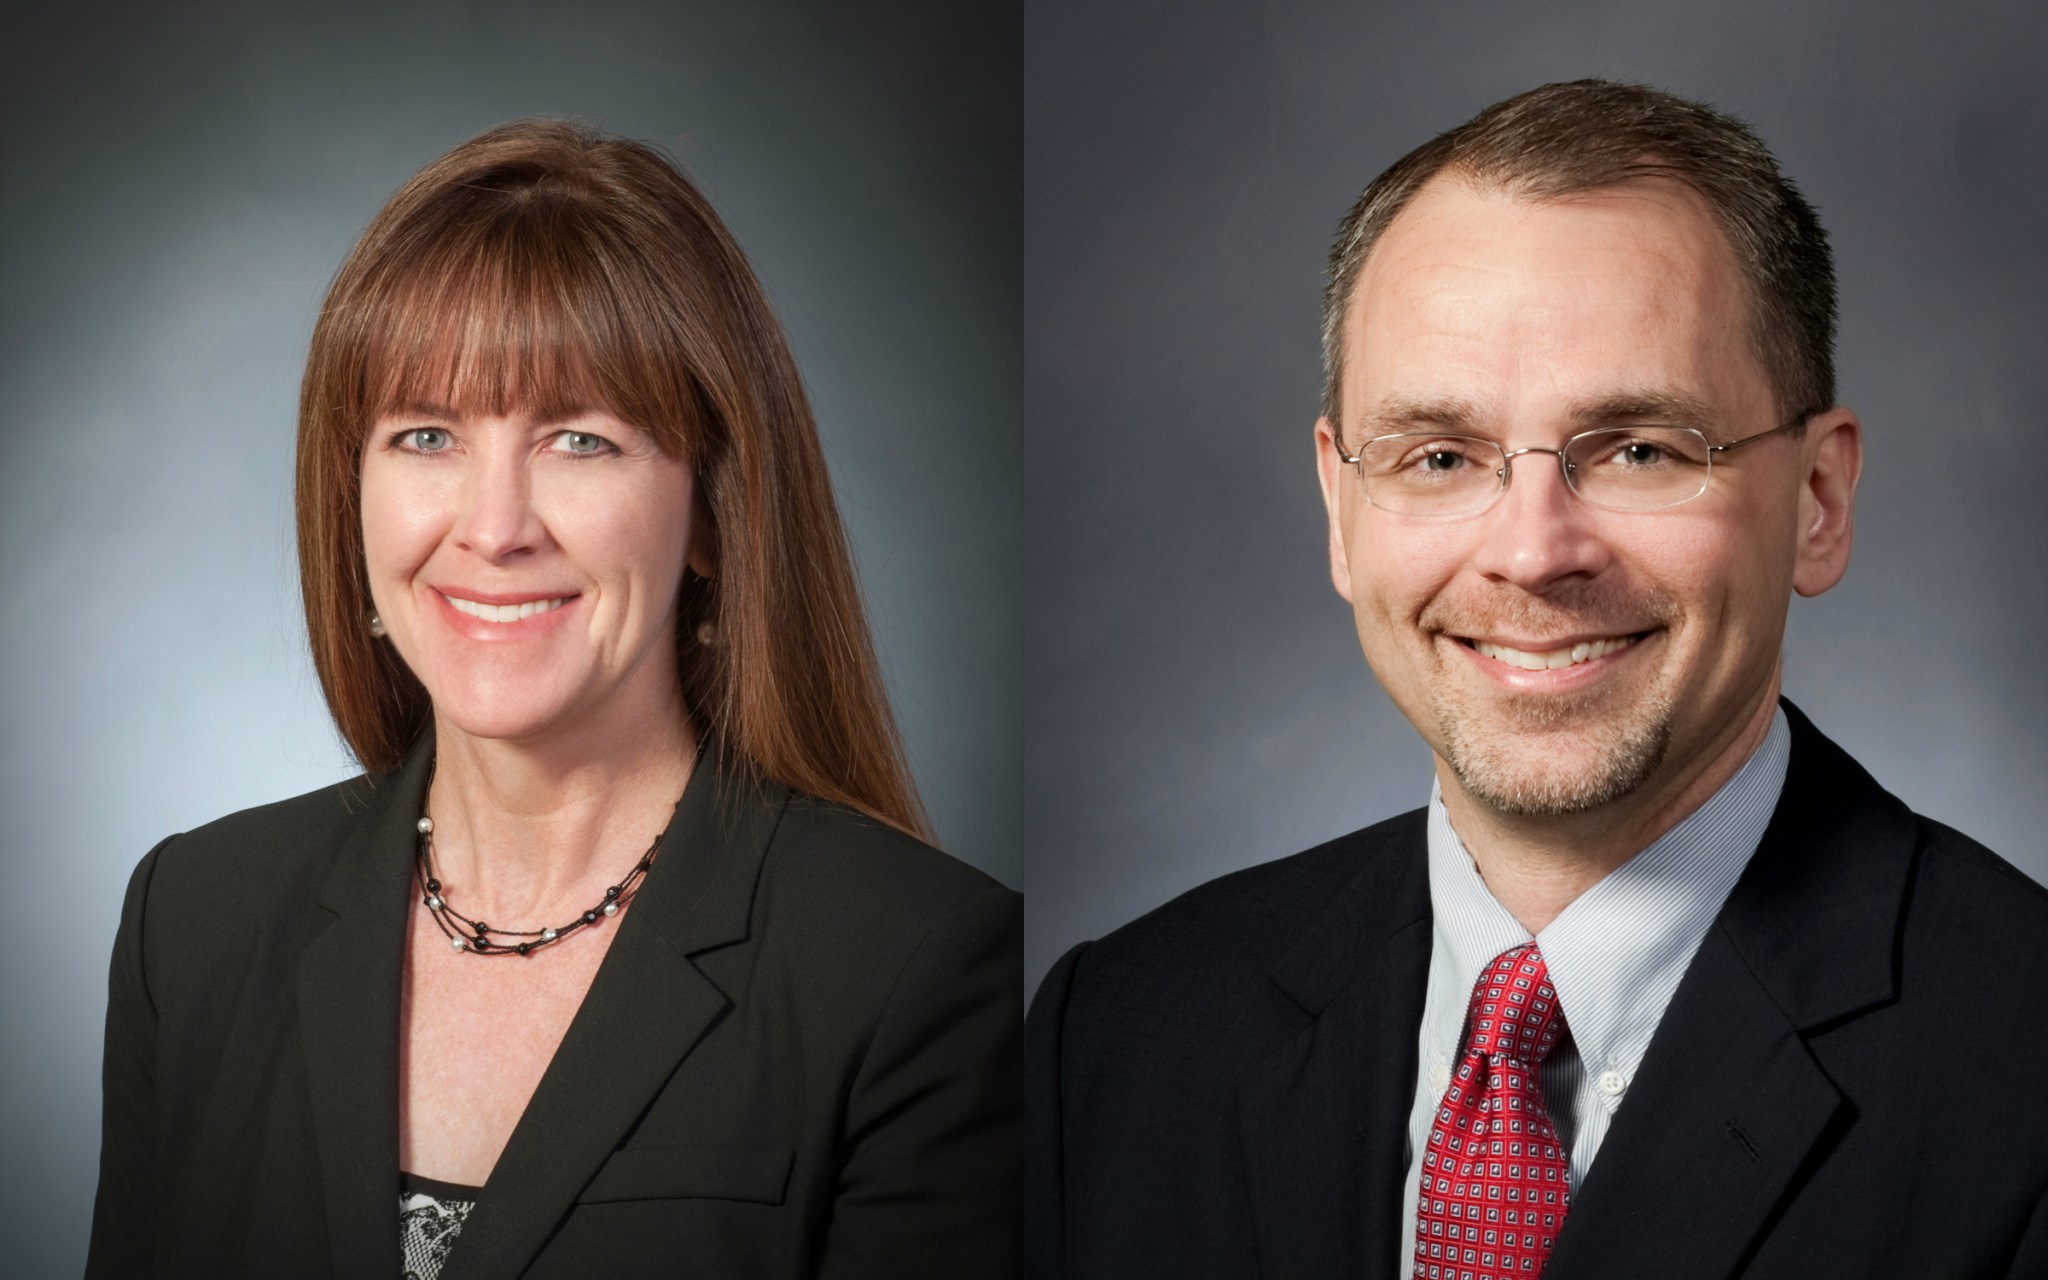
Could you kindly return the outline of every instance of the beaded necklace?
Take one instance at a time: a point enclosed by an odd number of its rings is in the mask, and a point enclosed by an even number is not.
[[[566,924],[557,927],[528,930],[504,929],[464,916],[447,903],[442,884],[434,872],[432,853],[433,819],[423,814],[417,822],[416,875],[423,904],[454,950],[482,956],[527,956],[614,915],[635,897],[661,845],[664,832],[658,835],[624,878],[607,888],[597,904]],[[432,770],[430,766],[427,793],[431,794]]]

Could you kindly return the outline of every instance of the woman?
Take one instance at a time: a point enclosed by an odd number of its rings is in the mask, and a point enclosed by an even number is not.
[[[300,412],[297,495],[301,577],[315,663],[330,709],[366,776],[165,840],[134,873],[115,948],[108,1020],[103,1151],[88,1274],[415,1276],[985,1276],[1016,1270],[1018,927],[1017,895],[931,848],[878,678],[816,435],[783,337],[742,254],[699,192],[653,150],[560,122],[526,121],[495,129],[434,162],[390,199],[338,273],[313,335]]]

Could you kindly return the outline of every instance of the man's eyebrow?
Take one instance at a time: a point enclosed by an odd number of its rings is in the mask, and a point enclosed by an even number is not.
[[[1466,433],[1472,432],[1481,417],[1473,403],[1456,396],[1414,397],[1396,395],[1384,399],[1364,416],[1362,426],[1366,436],[1402,433],[1420,427],[1434,427]]]
[[[1646,389],[1629,391],[1574,403],[1570,410],[1571,419],[1586,429],[1626,422],[1642,422],[1693,428],[1705,433],[1721,419],[1706,403],[1684,392],[1664,389]]]
[[[1644,388],[1627,390],[1573,402],[1567,409],[1568,420],[1580,430],[1633,422],[1690,427],[1706,432],[1720,417],[1697,397],[1675,389]],[[1475,435],[1486,435],[1481,426],[1485,416],[1472,401],[1453,395],[1421,397],[1396,395],[1385,398],[1366,414],[1361,423],[1363,437],[1435,429]]]

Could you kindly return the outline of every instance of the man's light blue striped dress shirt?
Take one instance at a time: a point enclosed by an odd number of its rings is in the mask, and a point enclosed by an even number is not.
[[[1575,1194],[1588,1172],[1673,993],[1717,913],[1753,854],[1780,796],[1789,759],[1790,727],[1781,708],[1756,753],[1704,805],[1568,905],[1541,933],[1534,936],[1548,967],[1570,1034],[1539,1070],[1547,1106],[1569,1160],[1570,1187]],[[1418,1078],[1408,1131],[1401,1274],[1411,1270],[1421,1161],[1439,1100],[1462,1051],[1462,1031],[1471,991],[1480,974],[1499,953],[1532,940],[1532,935],[1492,896],[1450,823],[1438,788],[1433,788],[1428,817],[1428,867],[1434,928],[1425,1007],[1419,1034]]]

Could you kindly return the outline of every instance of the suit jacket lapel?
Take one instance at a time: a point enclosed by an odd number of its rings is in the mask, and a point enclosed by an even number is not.
[[[1758,849],[1688,969],[1567,1220],[1545,1274],[1551,1280],[1594,1275],[1726,1276],[1738,1272],[1805,1163],[1853,1122],[1853,1114],[1807,1046],[1803,1034],[1895,999],[1893,949],[1910,877],[1915,837],[1912,815],[1787,703],[1794,743],[1783,795]]]
[[[433,750],[429,734],[391,777],[361,784],[368,804],[337,856],[317,901],[336,918],[304,949],[297,968],[300,1029],[329,1236],[337,1276],[398,1275],[401,1269],[398,1235],[398,1031],[404,945],[412,893],[414,830]]]
[[[1417,1029],[1421,1021],[1431,943],[1424,823],[1418,812],[1383,825],[1360,853],[1358,874],[1272,972],[1272,979],[1303,1015],[1299,1032],[1249,1076],[1240,1098],[1248,1177],[1263,1273],[1278,1276],[1389,1275],[1398,1253],[1405,1130],[1414,1095]]]
[[[620,1144],[693,1046],[732,1001],[691,960],[692,956],[747,939],[757,874],[787,795],[773,784],[752,784],[734,775],[715,742],[709,745],[662,840],[662,847],[572,1023],[501,1156],[442,1274],[445,1280],[517,1276],[532,1262],[597,1170]]]

